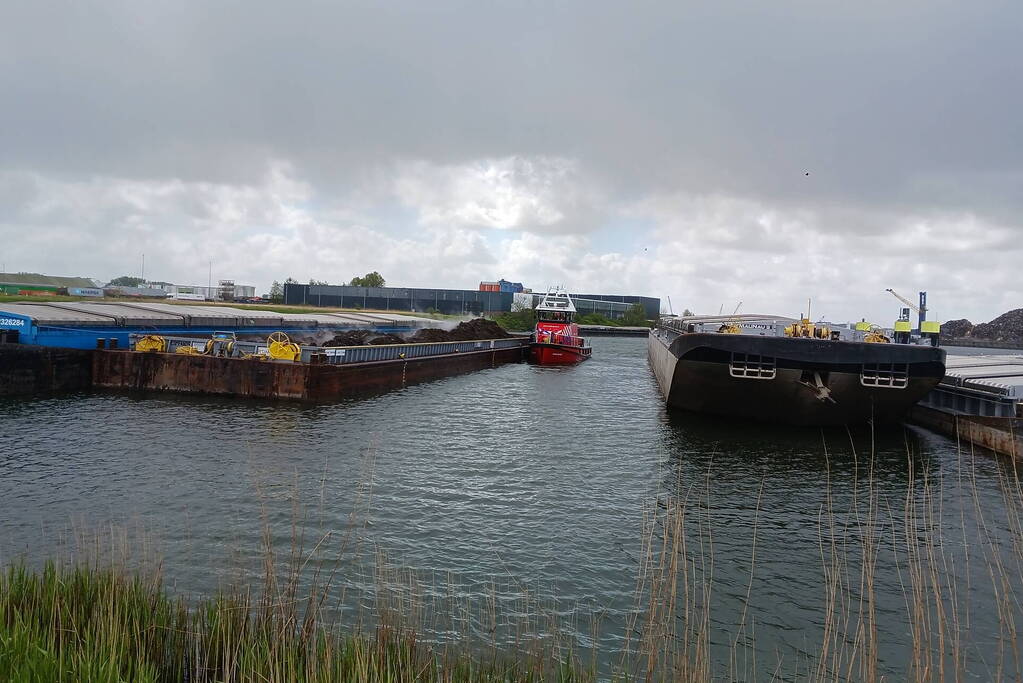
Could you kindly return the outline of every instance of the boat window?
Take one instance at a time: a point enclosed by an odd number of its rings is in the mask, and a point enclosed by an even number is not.
[[[729,365],[729,373],[732,377],[756,379],[773,379],[776,374],[776,358],[752,354],[732,353]]]
[[[883,388],[893,388],[898,389],[905,388],[908,384],[908,364],[902,363],[883,363],[879,364],[864,364],[860,374],[860,381],[863,386]]]

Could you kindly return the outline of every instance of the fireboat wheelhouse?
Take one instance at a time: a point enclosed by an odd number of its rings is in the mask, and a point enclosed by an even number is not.
[[[558,288],[551,288],[536,308],[537,322],[530,342],[530,358],[532,362],[542,365],[565,365],[574,364],[590,358],[592,349],[579,334],[579,327],[575,322],[576,309],[567,292]]]

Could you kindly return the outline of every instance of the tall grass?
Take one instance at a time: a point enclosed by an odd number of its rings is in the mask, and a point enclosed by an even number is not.
[[[898,680],[916,681],[1023,680],[1023,492],[1016,460],[998,461],[998,496],[985,499],[976,479],[976,460],[990,461],[991,454],[961,450],[957,469],[943,475],[940,468],[921,467],[922,458],[907,445],[905,494],[893,499],[878,482],[876,453],[857,455],[852,476],[844,480],[841,495],[833,489],[830,454],[825,451],[826,495],[816,513],[821,574],[818,624],[788,624],[805,632],[806,650],[767,656],[757,642],[757,622],[768,615],[751,610],[758,556],[758,525],[764,514],[759,495],[751,518],[747,585],[726,587],[735,601],[728,614],[739,614],[732,624],[721,624],[714,609],[721,605],[720,580],[715,575],[715,534],[728,533],[713,521],[714,470],[685,482],[681,475],[646,515],[637,585],[637,605],[627,625],[628,646],[620,658],[617,675],[648,680],[701,681],[803,680],[817,682]],[[977,616],[997,624],[995,633],[977,631]],[[897,577],[897,585],[879,585],[881,568]]]
[[[565,615],[580,613],[540,597],[539,586],[463,587],[453,576],[426,577],[392,561],[379,547],[373,551],[370,612],[343,621],[348,556],[355,555],[372,486],[365,486],[345,528],[305,537],[304,510],[293,496],[292,547],[282,554],[275,548],[269,521],[264,521],[261,580],[194,600],[167,591],[158,561],[127,562],[136,550],[126,537],[112,533],[78,541],[88,551],[34,571],[14,565],[0,577],[0,681],[333,681],[337,680],[560,681],[600,679],[697,682],[714,680],[909,681],[1023,680],[1023,488],[1015,461],[999,464],[999,497],[983,497],[974,459],[988,456],[962,451],[955,471],[925,467],[907,445],[905,493],[894,499],[878,481],[876,454],[858,455],[851,480],[846,472],[839,492],[827,453],[825,494],[819,509],[805,511],[816,519],[820,568],[819,623],[803,624],[808,646],[800,652],[767,654],[757,642],[757,625],[769,616],[755,610],[764,482],[748,521],[751,541],[743,564],[749,580],[728,590],[742,604],[731,624],[714,618],[723,598],[716,572],[715,534],[727,533],[714,520],[715,471],[684,476],[682,467],[643,516],[634,606],[625,620],[621,651],[585,657],[578,635],[589,629],[593,643],[606,626],[592,613],[587,624],[567,623]],[[979,612],[996,614],[998,634],[978,634],[974,622]],[[898,612],[906,634],[897,648],[891,642],[893,613]],[[879,586],[880,567],[894,567],[899,585]],[[966,495],[966,505],[947,506],[952,495]],[[509,608],[509,594],[520,595]]]
[[[574,680],[581,676],[576,668],[551,658],[533,659],[438,650],[420,642],[415,632],[390,624],[381,624],[370,634],[346,633],[316,621],[317,610],[308,608],[317,596],[300,599],[268,589],[260,593],[242,592],[228,593],[190,603],[167,594],[158,575],[146,578],[94,567],[62,567],[50,561],[39,573],[20,566],[10,567],[0,580],[0,681],[360,681],[443,680],[447,681]]]

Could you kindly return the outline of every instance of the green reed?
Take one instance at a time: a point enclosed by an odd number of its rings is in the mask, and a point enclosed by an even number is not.
[[[167,594],[158,575],[148,578],[114,569],[60,565],[50,562],[38,573],[21,566],[10,567],[0,579],[0,681],[155,681],[237,681],[241,682],[328,681],[437,681],[576,680],[581,676],[575,668],[552,661],[539,668],[527,661],[503,661],[487,656],[437,651],[419,642],[414,632],[382,625],[369,634],[346,634],[303,617],[301,601],[277,601],[248,593],[225,594],[191,603]]]

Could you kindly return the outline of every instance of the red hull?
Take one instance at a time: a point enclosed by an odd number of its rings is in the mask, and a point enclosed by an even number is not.
[[[588,346],[579,347],[559,344],[541,343],[530,343],[530,358],[533,363],[544,365],[568,365],[575,364],[590,358],[592,348]]]

